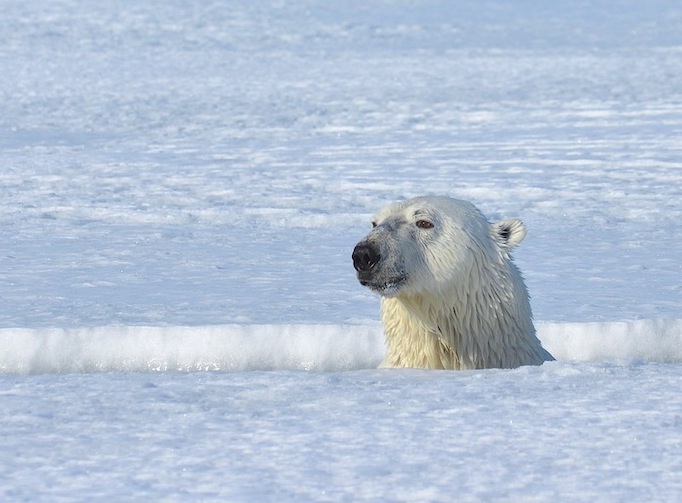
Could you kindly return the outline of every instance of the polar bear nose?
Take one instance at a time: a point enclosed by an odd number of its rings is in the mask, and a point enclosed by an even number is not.
[[[380,255],[378,250],[372,245],[365,243],[360,243],[355,248],[352,254],[353,264],[355,269],[360,272],[366,272],[372,269],[380,260]]]

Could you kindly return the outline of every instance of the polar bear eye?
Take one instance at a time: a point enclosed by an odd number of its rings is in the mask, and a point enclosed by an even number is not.
[[[416,226],[422,229],[430,229],[434,227],[434,224],[427,220],[421,219],[416,221]]]
[[[371,224],[373,228],[377,227],[377,223],[376,221],[372,221]]]

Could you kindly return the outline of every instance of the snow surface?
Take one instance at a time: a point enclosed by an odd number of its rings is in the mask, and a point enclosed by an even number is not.
[[[675,0],[574,2],[402,0],[351,1],[121,1],[100,3],[4,0],[0,26],[0,380],[0,501],[674,501],[682,499],[682,212],[682,10]],[[367,231],[371,214],[388,202],[425,193],[446,194],[473,201],[491,218],[521,217],[530,231],[514,257],[526,277],[541,341],[558,359],[541,367],[473,372],[376,371],[384,351],[376,297],[356,283],[350,257],[353,246]]]

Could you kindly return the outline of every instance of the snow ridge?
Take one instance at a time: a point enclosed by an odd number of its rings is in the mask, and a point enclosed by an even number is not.
[[[152,327],[148,326],[107,326],[90,328],[0,329],[0,374],[39,374],[108,372],[297,370],[331,372],[375,368],[383,358],[384,348],[381,328],[378,323],[362,325],[237,325]],[[538,333],[545,347],[560,361],[593,361],[631,359],[667,363],[682,363],[682,320],[640,320],[629,322],[574,323],[537,323]]]

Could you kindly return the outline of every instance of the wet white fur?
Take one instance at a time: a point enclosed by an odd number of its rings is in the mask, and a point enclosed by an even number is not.
[[[382,256],[379,275],[386,275],[386,289],[375,288],[381,295],[381,312],[388,352],[382,367],[410,367],[440,369],[512,368],[523,365],[537,365],[552,358],[537,339],[527,291],[520,272],[511,260],[510,251],[524,239],[526,228],[520,220],[512,219],[490,224],[477,208],[467,202],[445,197],[420,197],[385,207],[374,218],[375,227],[365,241],[378,243]],[[391,287],[391,276],[406,276],[398,288]],[[421,219],[433,223],[433,228],[421,228],[416,224]]]

